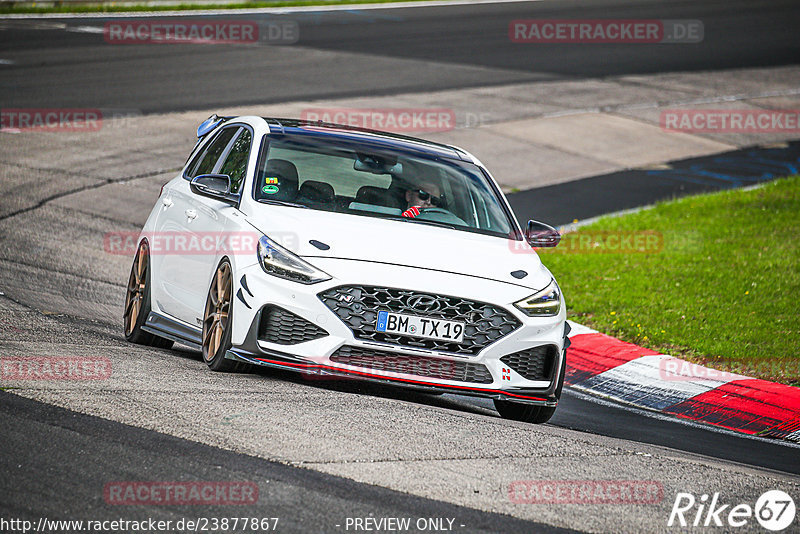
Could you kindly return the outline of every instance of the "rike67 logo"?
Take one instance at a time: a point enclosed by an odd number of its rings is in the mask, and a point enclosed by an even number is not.
[[[753,518],[765,529],[772,531],[782,531],[794,523],[796,512],[795,503],[791,496],[780,490],[770,490],[761,495],[753,506],[747,503],[733,504],[721,502],[720,493],[714,493],[711,497],[707,494],[702,494],[698,500],[692,493],[679,492],[676,497],[666,526],[722,527],[735,528],[749,526]]]

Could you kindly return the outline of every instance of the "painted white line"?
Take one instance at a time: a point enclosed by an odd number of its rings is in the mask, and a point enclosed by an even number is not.
[[[424,1],[392,2],[376,4],[347,4],[308,6],[299,6],[229,9],[134,12],[69,13],[25,14],[12,14],[0,15],[0,20],[7,19],[30,19],[53,18],[63,19],[84,18],[135,18],[161,16],[166,17],[191,17],[233,14],[276,14],[318,12],[329,12],[355,10],[370,10],[439,7],[489,4],[535,2],[540,2],[545,0],[436,0],[428,2]]]
[[[0,59],[0,65],[11,65],[15,64],[15,61],[7,59]]]
[[[642,211],[651,209],[655,207],[655,205],[647,205],[638,207],[622,210],[585,219],[578,222],[565,225],[558,230],[563,233],[567,233],[578,230],[580,228],[594,223],[603,218],[613,218],[635,213]]]
[[[42,20],[38,20],[38,17],[32,22],[14,23],[13,21],[6,20],[8,17],[0,15],[0,30],[5,30],[12,29],[17,30],[21,29],[48,30],[58,30],[63,29],[67,26],[65,23]]]
[[[83,33],[100,34],[104,34],[104,28],[95,26],[87,26],[83,26],[67,27],[66,30],[68,32]]]

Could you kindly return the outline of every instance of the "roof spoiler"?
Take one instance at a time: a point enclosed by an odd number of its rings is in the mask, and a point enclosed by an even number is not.
[[[197,135],[198,139],[202,139],[206,135],[212,131],[220,124],[226,120],[233,118],[228,116],[220,117],[216,114],[213,114],[207,119],[202,123],[201,123],[197,129]]]

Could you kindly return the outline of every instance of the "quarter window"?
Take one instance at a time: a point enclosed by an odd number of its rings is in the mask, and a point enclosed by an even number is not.
[[[227,147],[235,133],[239,130],[238,126],[223,129],[196,160],[191,164],[186,178],[193,178],[199,175],[212,173],[216,163]]]
[[[242,128],[242,132],[235,141],[218,173],[230,176],[231,182],[231,193],[238,193],[240,189],[242,182],[246,174],[252,140],[252,136],[249,130]]]

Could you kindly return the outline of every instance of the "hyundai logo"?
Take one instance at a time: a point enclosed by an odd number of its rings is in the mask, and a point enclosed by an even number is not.
[[[427,295],[417,295],[419,296],[414,296],[408,299],[408,306],[416,310],[431,312],[439,310],[440,306],[439,300],[435,297]]]

